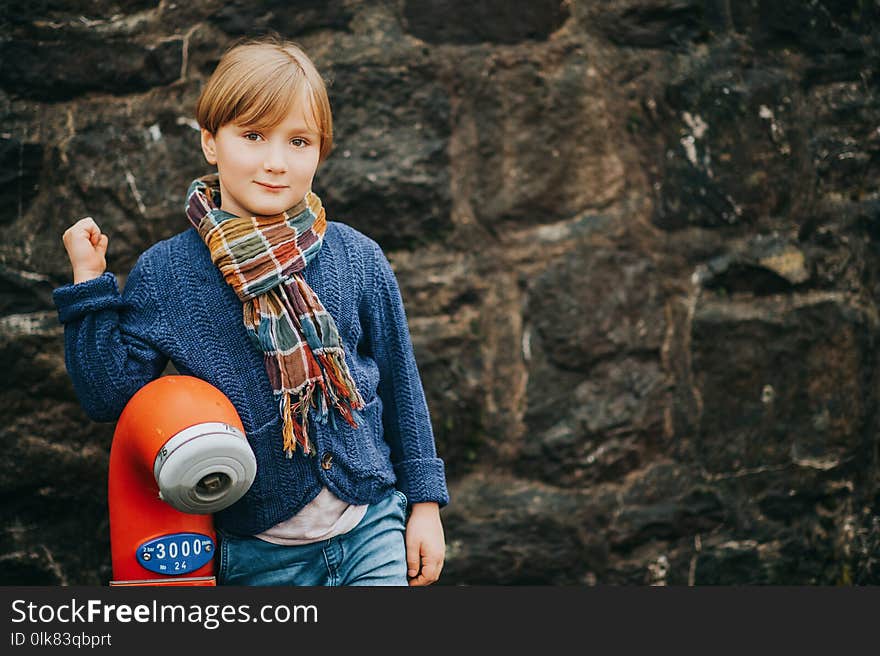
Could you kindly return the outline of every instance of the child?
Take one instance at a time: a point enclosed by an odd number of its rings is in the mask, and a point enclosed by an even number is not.
[[[328,221],[320,199],[311,189],[313,177],[332,147],[332,119],[325,86],[313,63],[296,44],[265,38],[236,46],[225,54],[201,94],[196,110],[204,156],[219,172],[192,181],[184,201],[190,228],[151,247],[139,257],[120,296],[114,274],[104,270],[108,239],[90,216],[69,227],[62,238],[73,268],[73,283],[54,290],[54,299],[65,328],[65,361],[81,405],[94,421],[115,421],[134,392],[161,374],[170,358],[179,373],[204,379],[222,391],[236,407],[257,460],[257,477],[244,498],[214,516],[220,544],[218,583],[240,585],[425,585],[437,581],[446,551],[439,510],[448,500],[443,461],[438,457],[397,281],[378,244],[346,224]]]

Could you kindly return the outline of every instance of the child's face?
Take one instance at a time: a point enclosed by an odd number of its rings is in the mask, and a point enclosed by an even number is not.
[[[310,128],[300,102],[292,109],[281,123],[269,129],[259,129],[234,123],[224,124],[213,136],[208,130],[202,129],[202,148],[208,163],[218,166],[222,209],[238,216],[271,216],[287,210],[301,201],[309,190],[318,165],[320,152],[320,136]]]

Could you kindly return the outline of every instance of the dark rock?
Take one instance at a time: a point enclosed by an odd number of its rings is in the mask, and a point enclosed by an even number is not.
[[[12,314],[24,314],[33,312],[54,310],[54,305],[52,299],[52,291],[56,284],[46,276],[32,272],[9,269],[0,265],[0,306],[0,317]]]
[[[662,409],[664,377],[654,364],[625,359],[622,363],[610,363],[596,367],[589,378],[579,383],[559,384],[564,378],[543,367],[530,372],[528,393],[528,410],[525,418],[527,432],[516,467],[518,472],[558,485],[575,487],[603,481],[619,481],[629,472],[643,465],[645,457],[658,448],[662,424]]]
[[[622,194],[624,174],[620,147],[605,115],[605,89],[587,54],[578,43],[555,44],[544,52],[475,53],[457,66],[455,83],[460,99],[453,121],[464,152],[462,177],[476,220],[492,233],[510,226],[552,223],[571,218],[589,208],[603,207]]]
[[[457,478],[481,464],[481,458],[484,454],[485,431],[481,409],[484,391],[471,372],[481,371],[479,342],[474,334],[457,331],[452,334],[438,329],[433,339],[429,337],[430,333],[413,338],[415,353],[432,418],[437,449],[445,460],[447,477]]]
[[[590,499],[576,492],[564,492],[524,480],[482,475],[475,475],[465,479],[450,492],[457,502],[443,513],[448,545],[442,582],[446,584],[492,585],[507,584],[545,584],[568,585],[587,583],[605,570],[608,551],[602,536],[603,515],[608,515],[610,498]]]
[[[450,106],[447,92],[434,79],[436,72],[418,65],[389,67],[373,61],[359,64],[342,64],[332,67],[330,92],[335,110],[334,140],[337,146],[316,177],[314,187],[338,220],[348,223],[374,238],[385,248],[414,248],[443,238],[451,230],[448,147]]]
[[[701,493],[693,492],[691,498],[666,502],[644,507],[628,508],[621,513],[611,530],[611,544],[615,550],[627,551],[636,546],[655,540],[667,540],[689,535],[701,531],[711,530],[723,521],[724,515],[717,498],[710,492]]]
[[[785,522],[789,522],[809,515],[815,508],[817,503],[822,497],[821,493],[815,490],[790,489],[786,491],[778,490],[771,490],[761,497],[759,503],[759,509],[767,518]]]
[[[585,246],[576,250],[549,268],[533,282],[529,291],[528,312],[532,324],[548,360],[560,369],[586,372],[596,362],[617,353],[658,354],[665,330],[662,293],[656,284],[655,270],[649,258],[625,252],[617,252]]]
[[[13,96],[48,101],[66,100],[90,92],[106,92],[118,95],[143,91],[158,86],[169,84],[180,76],[182,59],[182,39],[171,39],[148,45],[142,45],[125,38],[107,39],[96,36],[88,37],[85,33],[76,37],[76,57],[71,57],[71,43],[66,40],[35,42],[15,39],[0,42],[0,87]],[[107,56],[108,51],[113,52],[112,58]]]
[[[98,574],[109,562],[106,501],[106,476],[112,424],[97,425],[90,422],[78,405],[64,365],[62,333],[55,311],[0,317],[0,366],[6,373],[0,393],[5,401],[0,406],[0,447],[7,456],[0,461],[0,487],[4,500],[4,524],[0,532],[0,553],[3,584],[69,585],[73,582],[96,585],[107,583]]]
[[[156,107],[148,99],[138,104],[131,117],[123,106],[97,104],[91,112],[84,112],[67,144],[69,155],[67,163],[58,162],[53,175],[64,180],[60,197],[65,200],[63,220],[69,225],[83,216],[91,216],[109,237],[108,268],[118,274],[127,274],[139,254],[153,243],[190,228],[182,208],[185,194],[191,180],[214,170],[205,161],[199,145],[199,132],[191,115],[194,87],[178,87],[174,101],[163,107]],[[58,275],[69,275],[69,263],[58,259],[45,265]],[[50,238],[60,242],[60,233]],[[35,211],[43,209],[37,204]]]
[[[437,450],[443,454],[448,479],[456,479],[482,465],[488,453],[490,431],[482,408],[491,384],[482,374],[486,369],[482,342],[501,328],[490,318],[503,310],[487,299],[487,282],[475,275],[472,259],[445,253],[430,257],[413,257],[408,253],[399,253],[392,261],[413,331],[412,336],[416,358],[431,414]],[[495,307],[494,312],[483,312],[489,303]]]
[[[880,580],[880,518],[866,505],[857,515],[847,517],[837,542],[837,559],[841,564],[839,584],[877,585]]]
[[[867,198],[863,200],[842,200],[835,195],[816,204],[801,224],[798,237],[812,268],[811,288],[830,291],[838,289],[856,289],[866,281],[879,280],[880,261],[880,201]],[[880,297],[880,286],[876,283],[870,283],[874,297]]]
[[[725,501],[727,516],[724,530],[702,535],[708,540],[748,540],[758,543],[763,572],[761,581],[778,583],[788,580],[811,584],[821,580],[838,583],[844,578],[847,564],[859,569],[866,561],[854,529],[852,510],[859,502],[860,493],[846,476],[844,468],[823,470],[794,463],[786,466],[769,466],[727,474],[707,474],[706,479]]]
[[[731,14],[736,31],[746,33],[762,47],[780,48],[785,47],[801,48],[812,53],[821,53],[838,50],[845,51],[857,51],[862,49],[880,21],[880,7],[873,3],[856,0],[820,0],[806,4],[797,0],[758,0],[751,2],[730,2]]]
[[[13,137],[0,138],[0,224],[7,224],[20,217],[39,190],[43,164],[43,147],[39,144],[25,143]]]
[[[302,0],[292,3],[287,0],[266,0],[256,3],[245,0],[227,0],[218,4],[209,16],[208,20],[229,35],[253,37],[270,32],[281,34],[286,38],[292,38],[314,30],[323,29],[346,30],[353,14],[343,0]]]
[[[564,23],[569,14],[567,3],[558,0],[522,1],[489,0],[477,3],[464,0],[405,0],[403,11],[406,29],[415,36],[430,43],[456,43],[467,44],[485,42],[508,44],[531,40],[544,40]]]
[[[800,195],[807,194],[808,181],[799,172],[803,165],[803,136],[794,117],[803,108],[796,75],[783,64],[769,64],[756,69],[751,63],[752,55],[734,40],[713,45],[706,58],[686,64],[688,69],[667,87],[665,105],[658,110],[667,117],[665,156],[663,179],[655,185],[658,200],[653,220],[660,228],[677,229],[689,225],[712,227],[736,225],[784,214]]]
[[[660,463],[651,465],[627,479],[623,493],[624,505],[609,529],[609,542],[615,550],[625,553],[639,546],[659,540],[675,540],[715,529],[724,523],[730,514],[722,500],[720,492],[674,465]]]
[[[115,16],[124,15],[155,8],[160,4],[160,0],[6,0],[0,18],[0,25],[7,23],[18,28],[29,27],[35,22],[48,21],[59,23],[66,21],[78,21],[83,24],[89,21],[100,21]]]
[[[8,552],[0,558],[0,573],[0,585],[16,585],[23,581],[27,581],[32,585],[54,586],[63,585],[66,581],[59,576],[57,569],[53,569],[51,556],[47,556],[48,552],[43,544],[41,550],[26,552]]]
[[[734,251],[716,257],[697,269],[697,281],[706,288],[728,293],[749,292],[759,296],[787,292],[791,291],[808,280],[810,275],[804,254],[797,246],[778,234],[758,235],[739,248],[730,249]]]
[[[880,132],[875,128],[880,122],[880,99],[876,93],[866,93],[863,79],[856,76],[851,80],[818,85],[811,89],[807,100],[811,109],[809,137],[807,141],[807,150],[811,166],[816,173],[816,193],[821,196],[846,197],[854,201],[870,202],[872,193],[880,184]]]
[[[757,542],[750,540],[725,542],[711,548],[704,548],[696,560],[694,584],[703,585],[751,585],[766,584],[768,580],[768,575],[759,555]]]
[[[757,467],[794,462],[821,469],[837,467],[860,452],[866,411],[862,394],[872,373],[870,335],[874,329],[870,320],[837,296],[797,296],[780,299],[769,298],[764,303],[708,299],[697,306],[692,337],[694,380],[702,401],[698,442],[704,467],[717,471],[734,471],[742,467]]]
[[[81,16],[95,20],[122,14],[129,14],[158,7],[160,0],[32,0],[27,2],[23,0],[10,0],[7,5],[18,14],[31,20],[50,18],[60,18],[64,16]]]
[[[616,480],[642,465],[646,456],[660,447],[667,380],[655,361],[665,329],[660,291],[653,283],[653,268],[647,260],[587,247],[575,251],[538,277],[531,286],[526,314],[533,323],[526,328],[532,355],[527,388],[526,432],[517,469],[558,485],[584,485],[592,482]]]
[[[584,27],[597,29],[608,39],[616,45],[647,48],[675,47],[683,48],[694,42],[704,41],[708,37],[707,30],[711,24],[707,19],[717,18],[710,8],[713,3],[700,0],[640,0],[636,2],[624,2],[600,11],[594,11],[593,19]]]
[[[621,492],[621,502],[628,506],[640,506],[656,504],[665,500],[675,498],[695,482],[695,477],[689,469],[675,462],[665,459],[658,459],[648,465],[636,475],[627,480],[625,488]]]

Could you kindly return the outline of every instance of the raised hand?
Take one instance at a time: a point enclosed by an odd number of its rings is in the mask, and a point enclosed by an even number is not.
[[[85,217],[74,224],[63,233],[63,242],[72,266],[74,283],[78,283],[96,278],[102,275],[106,269],[106,255],[109,239],[107,235],[102,233],[99,227],[91,217]]]

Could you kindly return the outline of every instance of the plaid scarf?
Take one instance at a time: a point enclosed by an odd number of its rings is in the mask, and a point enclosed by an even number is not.
[[[336,425],[331,406],[336,408],[349,424],[356,428],[364,402],[344,360],[344,351],[335,322],[303,277],[302,271],[321,248],[327,225],[321,199],[310,190],[302,201],[281,214],[269,217],[239,217],[220,209],[219,176],[212,174],[193,181],[187,193],[186,214],[210,251],[212,260],[243,303],[243,321],[253,344],[263,352],[266,369],[283,421],[283,447],[287,457],[292,457],[298,442],[305,454],[315,454],[315,447],[308,435],[308,411],[312,406],[320,423]]]

